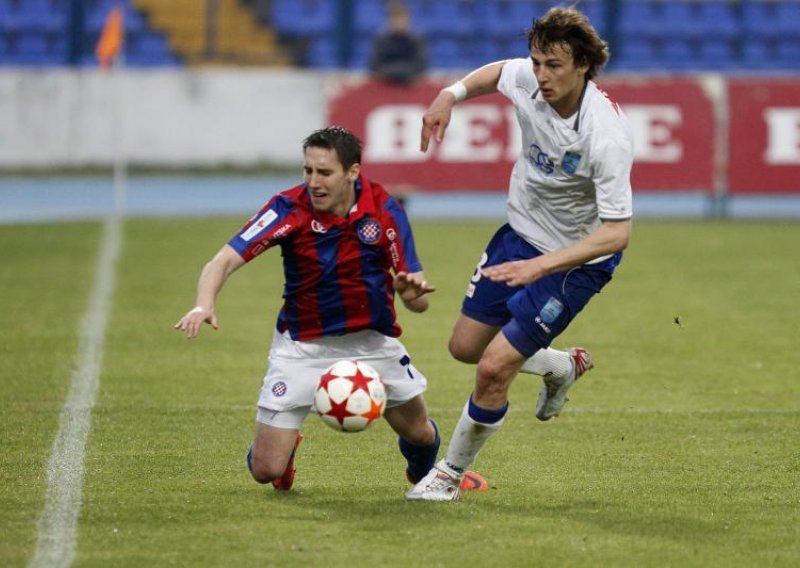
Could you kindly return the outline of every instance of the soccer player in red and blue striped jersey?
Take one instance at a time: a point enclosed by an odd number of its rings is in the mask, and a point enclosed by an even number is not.
[[[396,293],[411,312],[424,312],[428,307],[427,295],[435,290],[424,278],[408,219],[402,207],[379,185],[361,175],[361,142],[345,128],[331,127],[314,132],[304,142],[304,183],[276,195],[231,238],[201,272],[195,306],[174,326],[189,338],[196,337],[203,323],[219,328],[214,301],[230,274],[273,246],[281,247],[285,280],[283,299],[269,356],[269,366],[259,397],[255,438],[246,460],[253,477],[260,483],[271,483],[279,490],[289,490],[295,478],[294,453],[301,439],[300,426],[312,407],[314,391],[323,372],[339,359],[364,360],[379,372],[387,392],[386,420],[399,436],[400,451],[407,460],[406,477],[415,484],[434,466],[440,442],[436,424],[429,418],[422,394],[428,383],[397,338],[401,333],[393,304]],[[486,488],[479,476],[472,475],[470,489]]]

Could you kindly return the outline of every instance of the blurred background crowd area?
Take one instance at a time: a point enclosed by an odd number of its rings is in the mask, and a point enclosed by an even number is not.
[[[0,66],[46,67],[51,66],[96,66],[95,47],[107,14],[116,5],[124,6],[125,64],[132,67],[147,66],[243,65],[358,70],[367,69],[373,37],[387,28],[387,0],[0,0]],[[800,69],[800,0],[583,0],[576,3],[609,43],[613,54],[609,70],[617,72],[790,72]],[[495,59],[527,55],[524,31],[534,17],[563,2],[518,0],[406,0],[413,32],[423,38],[430,70],[468,69]]]

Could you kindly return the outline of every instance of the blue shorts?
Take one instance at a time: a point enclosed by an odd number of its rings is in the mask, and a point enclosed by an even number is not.
[[[529,357],[542,348],[548,347],[556,336],[562,333],[593,296],[598,293],[611,279],[614,270],[621,260],[621,252],[600,263],[582,266],[547,276],[525,286],[512,287],[504,283],[496,283],[482,276],[480,270],[484,267],[511,261],[535,258],[543,253],[516,234],[507,223],[499,229],[492,238],[473,275],[462,306],[462,314],[485,324],[503,328],[503,333],[509,341],[522,355]]]

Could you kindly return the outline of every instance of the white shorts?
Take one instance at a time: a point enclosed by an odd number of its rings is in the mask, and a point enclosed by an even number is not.
[[[314,392],[323,372],[336,362],[343,359],[355,359],[366,362],[378,372],[384,384],[387,395],[387,407],[399,406],[424,392],[427,387],[427,378],[411,364],[406,349],[399,340],[372,330],[366,330],[341,336],[325,337],[309,341],[293,341],[287,332],[275,333],[269,353],[269,366],[259,395],[257,421],[269,425],[281,428],[298,429],[307,414],[313,407]]]

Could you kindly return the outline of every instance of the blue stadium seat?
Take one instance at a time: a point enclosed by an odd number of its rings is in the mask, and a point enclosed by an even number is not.
[[[698,4],[694,2],[678,1],[671,1],[663,4],[661,9],[660,18],[660,34],[662,38],[699,39],[706,31],[706,24],[701,18],[698,8]]]
[[[373,34],[386,28],[387,18],[386,4],[385,0],[359,0],[355,11],[354,20],[354,26],[356,33],[363,34]]]
[[[633,39],[660,39],[663,34],[660,9],[659,5],[652,2],[639,0],[622,0],[618,27],[619,31],[624,37],[626,41]]]
[[[329,0],[273,0],[271,23],[281,35],[292,37],[309,37],[331,31],[335,24],[335,10],[337,3]]]
[[[722,38],[730,40],[735,40],[740,36],[742,27],[739,20],[738,8],[738,4],[729,0],[705,0],[698,4],[698,11],[699,19],[702,24],[704,37],[712,36],[718,38]]]
[[[490,37],[482,39],[478,44],[478,48],[475,54],[476,62],[477,66],[504,59],[522,57],[528,57],[528,52],[525,38],[513,36],[506,36]]]
[[[348,67],[355,70],[364,70],[368,68],[372,49],[372,38],[369,36],[364,36],[357,39],[353,46],[348,64]]]
[[[775,57],[775,42],[771,40],[760,38],[751,38],[742,44],[741,64],[743,68],[751,70],[762,70],[774,67],[773,61]]]
[[[313,38],[309,45],[307,53],[307,65],[314,68],[327,69],[334,69],[339,67],[339,61],[338,46],[335,38],[322,36],[324,37]]]
[[[670,39],[662,43],[661,55],[662,67],[668,70],[687,70],[696,69],[698,65],[696,54],[690,41],[681,39]]]
[[[658,57],[656,51],[656,42],[646,38],[626,37],[621,44],[617,52],[612,54],[611,62],[615,69],[641,70],[656,69],[660,69],[664,66],[658,61]]]
[[[67,16],[66,5],[57,0],[26,0],[22,2],[12,2],[5,0],[0,7],[0,31],[6,32],[36,30],[36,31],[59,32],[64,31],[67,24]]]
[[[699,49],[697,55],[698,68],[706,70],[733,70],[739,66],[739,61],[734,42],[723,38],[716,38],[712,36],[708,36],[699,43]]]
[[[800,39],[800,2],[785,0],[778,5],[777,10],[777,24],[782,38]]]
[[[477,19],[475,13],[476,5],[474,1],[462,0],[435,1],[431,0],[407,0],[406,3],[411,13],[412,28],[425,35],[437,34],[454,35],[465,35],[474,33]]]
[[[578,5],[578,8],[586,14],[590,22],[602,37],[605,37],[607,29],[605,6],[605,2],[602,0],[589,0],[583,2]]]
[[[777,10],[778,3],[774,2],[767,2],[763,0],[745,0],[742,6],[742,22],[745,41],[749,41],[752,39],[777,39],[780,33]]]
[[[476,57],[475,48],[476,44],[474,38],[466,37],[462,38],[445,36],[437,37],[429,37],[428,49],[429,67],[437,69],[469,69],[476,66]]]
[[[519,34],[530,26],[532,18],[538,14],[532,9],[531,2],[522,2],[515,0],[487,0],[485,11],[485,20],[482,25],[488,34],[492,36],[500,36],[508,34]]]
[[[785,37],[777,43],[775,63],[779,69],[796,71],[800,71],[800,37]]]

